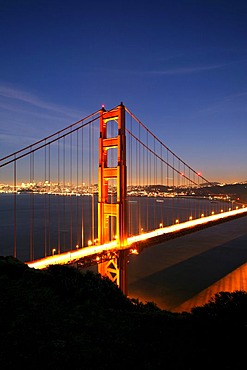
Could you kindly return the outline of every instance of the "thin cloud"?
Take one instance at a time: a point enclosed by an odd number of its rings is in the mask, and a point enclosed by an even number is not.
[[[151,74],[168,75],[173,75],[190,74],[217,69],[219,69],[226,66],[228,64],[217,64],[215,65],[191,67],[182,67],[170,69],[163,70],[157,71],[152,71],[148,72]]]
[[[223,68],[233,63],[220,63],[222,64],[207,65],[203,66],[185,67],[169,68],[161,70],[139,70],[141,69],[135,70],[121,70],[119,69],[113,70],[117,73],[129,73],[137,75],[144,75],[142,74],[149,75],[165,75],[169,76],[176,75],[183,75],[197,73]],[[111,72],[113,71],[111,68]]]
[[[225,100],[229,101],[231,100],[235,100],[236,98],[247,97],[247,92],[241,92],[237,93],[234,94],[230,95],[229,95],[225,97]]]
[[[80,112],[71,111],[71,110],[61,106],[47,102],[34,95],[22,90],[4,85],[0,85],[0,96],[7,99],[16,100],[23,103],[26,103],[32,106],[40,108],[45,110],[52,111],[58,113],[76,118],[80,116]]]
[[[0,143],[1,143],[5,145],[1,145],[0,152],[0,159],[4,157],[6,155],[8,155],[13,152],[17,150],[15,149],[20,149],[20,135],[16,134],[8,133],[0,133]],[[22,136],[22,147],[28,146],[29,145],[37,140],[37,138],[33,136],[29,135],[27,136]]]
[[[247,92],[240,92],[235,94],[227,95],[222,97],[217,100],[214,99],[213,102],[206,107],[202,109],[199,110],[200,113],[211,113],[232,112],[245,112],[247,111],[246,104]]]
[[[31,116],[39,118],[48,120],[52,120],[56,122],[60,122],[62,121],[67,122],[66,118],[64,117],[57,117],[57,112],[54,111],[49,113],[43,113],[33,110],[29,109],[24,109],[21,107],[10,102],[6,103],[4,103],[0,102],[0,107],[3,111],[4,110],[14,113],[13,112],[20,114],[28,115]]]

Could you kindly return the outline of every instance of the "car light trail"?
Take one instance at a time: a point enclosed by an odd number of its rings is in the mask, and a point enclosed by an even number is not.
[[[68,264],[89,256],[98,255],[105,252],[123,249],[129,249],[133,243],[150,239],[158,236],[170,234],[175,233],[182,230],[186,230],[192,228],[196,226],[205,224],[222,219],[247,213],[247,206],[239,209],[233,210],[226,212],[212,215],[193,220],[188,221],[165,227],[160,227],[150,232],[144,233],[127,238],[127,245],[120,248],[116,240],[110,242],[102,245],[94,245],[62,253],[58,255],[54,255],[25,263],[31,268],[44,269],[50,265],[59,264]]]

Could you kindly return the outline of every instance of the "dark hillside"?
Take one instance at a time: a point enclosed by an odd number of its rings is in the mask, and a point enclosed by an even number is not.
[[[245,342],[247,326],[247,292],[221,293],[214,297],[208,305],[195,309],[190,313],[177,314],[161,310],[151,302],[144,304],[135,300],[130,300],[109,280],[91,272],[81,272],[72,267],[64,266],[52,266],[44,271],[35,270],[11,257],[0,257],[0,359],[1,369],[97,369],[125,369],[130,368],[154,370],[159,369],[235,369],[242,369],[241,363],[245,360]]]
[[[230,197],[232,200],[246,203],[247,201],[247,183],[243,183],[243,184],[238,183],[236,184],[226,184],[222,186],[214,186],[211,188],[212,192],[212,194],[224,194],[230,196]]]

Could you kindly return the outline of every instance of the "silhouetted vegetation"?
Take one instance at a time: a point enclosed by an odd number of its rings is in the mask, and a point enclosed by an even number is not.
[[[206,306],[193,308],[191,313],[173,313],[159,309],[153,302],[143,303],[135,299],[129,299],[123,295],[119,288],[108,279],[89,271],[80,271],[72,267],[56,265],[42,271],[33,269],[11,257],[0,257],[0,363],[1,369],[86,369],[125,369],[130,368],[150,370],[163,369],[189,369],[242,369],[245,358],[245,346],[247,327],[247,293],[242,291],[217,293]]]

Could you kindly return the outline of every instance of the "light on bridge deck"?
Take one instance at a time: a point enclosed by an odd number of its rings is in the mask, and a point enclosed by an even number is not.
[[[176,220],[176,224],[169,226],[159,228],[150,232],[144,233],[142,228],[141,234],[133,236],[128,238],[126,248],[130,250],[130,253],[135,254],[139,252],[135,248],[131,248],[131,245],[136,242],[146,240],[162,235],[175,233],[184,230],[192,229],[193,227],[205,224],[222,219],[243,214],[247,214],[247,207],[243,206],[242,208],[223,213],[215,214],[209,216],[203,217],[197,219],[184,222],[180,224],[178,219]],[[97,260],[99,260],[97,255],[110,251],[119,250],[117,242],[115,240],[108,243],[101,245],[92,245],[87,247],[74,250],[75,251],[66,252],[59,254],[55,254],[51,256],[34,261],[26,262],[28,266],[34,268],[43,269],[52,264],[63,264],[70,263],[82,258],[90,256],[95,255]],[[55,248],[51,251],[55,253],[56,249]]]
[[[134,249],[130,249],[130,254],[134,254],[138,255],[139,253],[137,249],[135,247]]]

